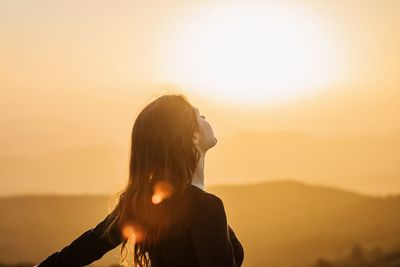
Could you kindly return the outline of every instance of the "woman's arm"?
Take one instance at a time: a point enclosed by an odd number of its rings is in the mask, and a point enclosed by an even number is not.
[[[194,221],[191,231],[191,235],[198,260],[199,266],[204,267],[218,266],[219,267],[239,267],[242,262],[236,262],[234,251],[229,235],[229,232],[226,215],[222,200],[215,196],[207,200],[209,201],[201,208]]]
[[[114,216],[114,213],[110,213],[107,217],[94,228],[85,232],[76,239],[69,245],[65,247],[59,252],[55,252],[37,266],[40,267],[78,267],[87,265],[101,258],[103,255],[123,242],[123,239],[118,228],[117,227],[113,227],[110,232],[110,236],[101,237],[107,227],[107,223],[111,216]]]

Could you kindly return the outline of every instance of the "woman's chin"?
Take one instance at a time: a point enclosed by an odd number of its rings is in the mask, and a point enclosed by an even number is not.
[[[217,143],[217,139],[218,138],[214,137],[214,141],[211,145],[210,148],[214,147]]]

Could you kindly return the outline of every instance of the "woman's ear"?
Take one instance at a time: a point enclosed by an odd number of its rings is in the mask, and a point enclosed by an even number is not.
[[[200,141],[200,136],[198,132],[194,132],[193,137],[193,143],[198,145]]]

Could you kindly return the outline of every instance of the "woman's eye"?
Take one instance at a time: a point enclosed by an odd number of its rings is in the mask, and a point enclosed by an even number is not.
[[[203,115],[199,116],[203,119],[205,119],[205,116]]]

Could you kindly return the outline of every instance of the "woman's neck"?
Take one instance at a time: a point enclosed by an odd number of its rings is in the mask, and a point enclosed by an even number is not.
[[[204,163],[205,159],[204,154],[201,154],[200,159],[197,164],[193,175],[192,182],[191,184],[196,186],[203,190],[204,190]]]

